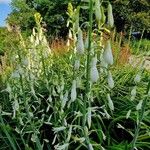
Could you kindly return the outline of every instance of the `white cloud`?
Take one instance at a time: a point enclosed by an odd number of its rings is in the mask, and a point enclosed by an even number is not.
[[[11,0],[0,0],[0,4],[7,4],[11,2]]]

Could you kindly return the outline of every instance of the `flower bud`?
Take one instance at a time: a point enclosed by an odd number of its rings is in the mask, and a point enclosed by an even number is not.
[[[89,129],[91,126],[91,107],[89,107],[88,110],[87,119]]]
[[[110,94],[107,94],[108,104],[108,105],[111,111],[112,110],[113,112],[114,108],[114,105],[112,100],[111,99]]]
[[[114,26],[114,20],[112,10],[112,6],[109,2],[108,7],[108,24],[111,28],[112,27]]]
[[[105,46],[103,56],[104,61],[108,64],[111,65],[113,64],[113,57],[112,53],[110,40],[108,40]]]

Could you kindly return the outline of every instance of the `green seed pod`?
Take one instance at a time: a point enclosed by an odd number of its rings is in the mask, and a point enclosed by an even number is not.
[[[109,2],[108,7],[108,25],[112,28],[114,25],[114,20],[112,10],[112,6]]]

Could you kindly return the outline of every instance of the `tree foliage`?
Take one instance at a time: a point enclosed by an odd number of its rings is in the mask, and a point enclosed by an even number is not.
[[[81,1],[82,0],[12,0],[12,4],[11,4],[13,9],[12,13],[9,15],[8,20],[9,23],[18,25],[20,26],[22,30],[27,30],[32,29],[35,24],[34,19],[33,17],[35,12],[39,12],[43,18],[43,25],[46,29],[47,31],[47,35],[62,36],[66,35],[68,30],[66,26],[67,22],[68,15],[66,14],[68,2],[72,1],[74,5],[78,5]],[[146,32],[150,32],[150,5],[149,0],[110,0],[113,6],[113,11],[115,20],[115,24],[118,32],[125,30],[127,31],[131,26],[132,25],[134,31],[141,31],[144,27]],[[84,21],[87,18],[83,18]]]
[[[117,30],[120,31],[125,29],[129,29],[131,26],[132,25],[134,31],[139,31],[143,30],[144,27],[147,32],[150,32],[150,5],[149,0],[115,0],[111,0],[111,2],[113,5],[113,9],[115,21],[116,27],[117,25]]]

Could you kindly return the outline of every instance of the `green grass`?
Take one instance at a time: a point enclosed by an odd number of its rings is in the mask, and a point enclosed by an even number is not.
[[[150,51],[149,53],[150,47],[150,40],[146,39],[141,39],[143,40],[135,40],[131,42],[131,50],[132,54],[139,55],[143,55],[150,56]]]

